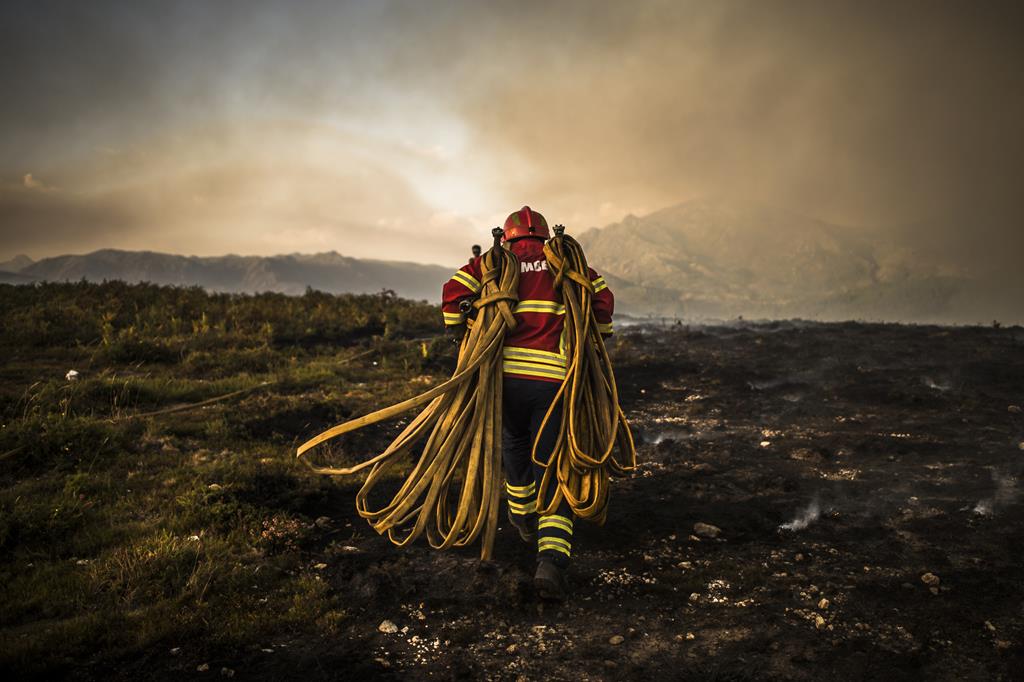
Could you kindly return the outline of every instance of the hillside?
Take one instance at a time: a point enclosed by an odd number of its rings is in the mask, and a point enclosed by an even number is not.
[[[965,309],[976,310],[965,299],[976,287],[967,274],[937,260],[929,261],[884,233],[840,226],[786,211],[756,204],[702,199],[688,202],[641,217],[627,216],[622,222],[582,233],[579,237],[593,266],[619,281],[617,299],[624,312],[695,317],[802,317],[827,320],[862,318],[914,321],[960,321]]]
[[[0,261],[0,272],[7,273],[18,273],[25,268],[31,265],[34,261],[24,254],[20,254],[6,261]]]
[[[36,281],[35,278],[31,277],[15,272],[8,271],[0,269],[0,284],[27,284]]]
[[[140,252],[105,249],[83,255],[68,255],[43,259],[19,270],[18,274],[39,280],[54,281],[74,281],[85,279],[91,281],[116,280],[176,285],[198,285],[212,291],[234,293],[275,292],[300,295],[308,287],[330,293],[375,293],[388,288],[405,298],[439,300],[441,284],[452,274],[449,268],[415,263],[351,258],[332,252],[313,254],[291,254],[268,257],[230,255],[218,257],[184,256],[144,251]]]

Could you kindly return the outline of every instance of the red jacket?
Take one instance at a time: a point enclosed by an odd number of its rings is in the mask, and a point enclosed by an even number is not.
[[[560,383],[565,377],[567,364],[563,334],[565,310],[553,285],[554,276],[549,272],[543,249],[543,239],[523,238],[508,243],[509,249],[519,258],[521,270],[518,291],[519,301],[514,310],[518,326],[505,336],[503,352],[505,375]],[[458,307],[460,299],[476,296],[480,290],[480,256],[461,268],[443,287],[442,310],[446,326],[462,324],[465,320]],[[588,273],[594,285],[593,308],[600,332],[606,336],[612,333],[613,294],[602,278],[591,268]]]

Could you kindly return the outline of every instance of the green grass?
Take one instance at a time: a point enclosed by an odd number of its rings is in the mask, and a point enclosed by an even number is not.
[[[360,483],[317,477],[293,457],[295,445],[323,428],[414,395],[446,377],[454,363],[454,350],[440,340],[416,340],[442,331],[438,309],[388,296],[332,296],[311,291],[302,297],[209,295],[199,290],[141,285],[76,283],[23,287],[0,286],[0,312],[7,321],[0,336],[0,502],[0,667],[48,678],[81,665],[115,665],[160,647],[168,649],[186,642],[205,647],[236,647],[280,636],[335,632],[348,618],[344,605],[309,566],[326,549],[313,521],[336,497],[338,488]],[[356,434],[326,453],[332,463],[352,463],[375,453],[387,430]],[[142,418],[133,415],[201,401],[243,389],[254,390],[200,409]],[[69,368],[81,372],[77,382],[64,379]]]

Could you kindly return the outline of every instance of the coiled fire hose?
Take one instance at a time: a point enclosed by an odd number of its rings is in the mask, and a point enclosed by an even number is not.
[[[553,453],[538,488],[538,500],[546,499],[546,489],[552,485],[558,486],[547,507],[538,509],[540,515],[554,513],[563,498],[577,517],[603,524],[606,518],[611,475],[621,476],[636,467],[636,452],[628,423],[620,407],[613,369],[590,302],[595,292],[582,246],[556,226],[556,236],[544,245],[544,252],[554,279],[555,290],[560,293],[565,309],[564,329],[568,372],[541,425],[541,434],[560,402],[562,409],[562,419]],[[537,458],[535,441],[531,457],[536,464],[543,464]],[[612,453],[617,444],[622,460],[615,458]]]
[[[420,395],[324,431],[298,448],[297,457],[323,442],[427,404],[382,453],[351,468],[317,467],[304,460],[316,472],[328,475],[350,475],[371,468],[355,499],[358,513],[396,545],[404,546],[426,532],[430,545],[437,549],[471,545],[483,531],[481,559],[491,559],[501,498],[502,343],[506,332],[517,326],[512,311],[518,300],[519,262],[512,252],[496,245],[481,258],[481,296],[472,304],[478,312],[461,344],[455,372],[449,380]],[[550,473],[555,470],[558,488],[551,509],[564,497],[580,517],[603,523],[606,513],[609,474],[621,474],[635,465],[633,442],[618,403],[610,362],[589,306],[593,289],[581,249],[575,241],[559,235],[545,251],[566,301],[566,331],[571,357],[569,374],[558,396],[566,406],[556,448],[539,489],[552,484]],[[379,510],[370,510],[368,500],[373,489],[428,432],[427,440],[415,465],[389,503]],[[623,465],[609,455],[617,441],[630,462]]]

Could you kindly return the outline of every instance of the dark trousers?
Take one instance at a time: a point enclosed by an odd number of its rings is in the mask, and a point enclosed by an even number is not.
[[[513,378],[505,376],[503,387],[503,434],[502,451],[506,480],[506,495],[511,513],[528,516],[538,509],[536,493],[546,468],[532,463],[531,452],[545,415],[559,389],[559,384],[540,380]],[[561,566],[567,565],[571,555],[573,516],[567,503],[563,500],[553,514],[538,518],[538,558],[552,561]],[[562,412],[560,405],[553,413],[540,437],[537,448],[537,459],[542,462],[550,461],[561,422]],[[552,498],[558,484],[552,480],[539,507],[546,507]]]

